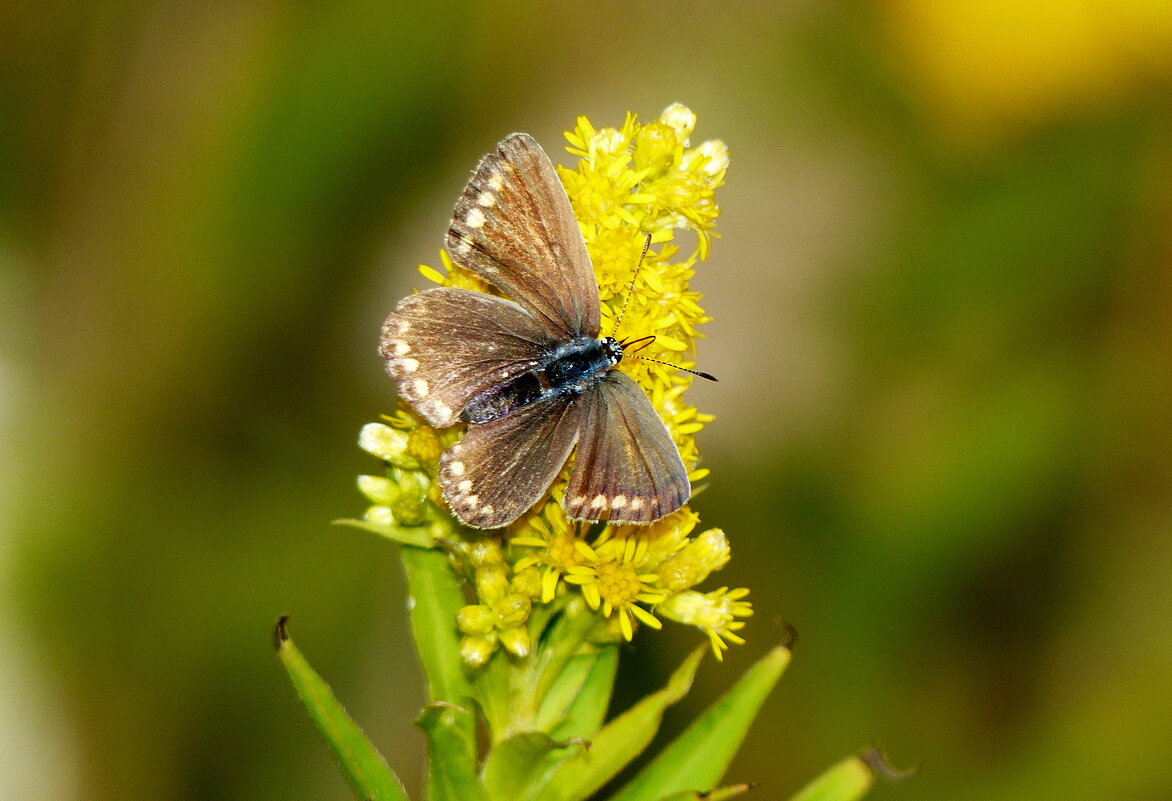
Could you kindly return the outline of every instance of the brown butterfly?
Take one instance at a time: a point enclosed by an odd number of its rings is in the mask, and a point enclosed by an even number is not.
[[[681,456],[646,394],[623,372],[613,369],[623,359],[623,345],[612,337],[599,338],[600,300],[591,262],[568,198],[547,155],[529,134],[515,133],[482,159],[457,203],[445,243],[454,263],[489,283],[508,298],[457,288],[436,288],[404,298],[384,322],[379,349],[400,393],[430,425],[440,428],[467,422],[466,436],[441,455],[439,480],[448,504],[459,519],[471,527],[492,528],[507,525],[540,500],[577,448],[563,504],[570,519],[647,524],[681,507],[692,492]]]

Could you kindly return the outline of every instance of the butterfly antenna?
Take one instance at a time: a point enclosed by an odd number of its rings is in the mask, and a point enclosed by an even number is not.
[[[652,239],[652,235],[648,233],[638,262],[630,282],[629,287],[618,317],[616,321],[614,331],[612,335],[617,339],[617,334],[632,294],[637,276],[642,264],[649,249]]]
[[[703,378],[715,382],[719,381],[716,377],[706,372],[685,368],[673,363],[652,358],[639,356],[632,354],[628,354],[624,353],[624,358],[632,358],[644,361],[647,361],[659,364]],[[642,340],[635,340],[637,342]]]
[[[650,335],[622,343],[620,347],[624,348],[624,356],[630,358],[657,363],[678,370],[715,382],[718,380],[711,374],[693,369],[684,368],[672,363],[648,357],[636,356],[633,351],[628,353],[625,349],[632,345],[640,345],[636,350],[642,349],[654,341],[656,335]],[[613,336],[617,339],[618,330],[633,292],[636,279],[652,241],[652,235],[648,233],[636,268],[632,276],[624,302],[616,322]]]
[[[652,343],[656,339],[656,335],[648,335],[643,337],[631,340],[621,342],[620,345],[626,355],[631,356],[639,350],[643,349]],[[632,347],[637,345],[639,347]]]

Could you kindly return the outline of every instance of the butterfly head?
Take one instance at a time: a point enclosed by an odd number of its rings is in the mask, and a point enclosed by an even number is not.
[[[613,367],[622,361],[624,351],[624,346],[616,338],[607,336],[603,338],[599,341],[603,353]]]

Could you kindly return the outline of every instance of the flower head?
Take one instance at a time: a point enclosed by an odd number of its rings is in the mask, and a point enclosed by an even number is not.
[[[736,632],[743,628],[746,623],[741,619],[752,615],[752,604],[742,599],[748,595],[748,590],[743,588],[730,591],[723,587],[707,594],[690,590],[678,593],[665,599],[656,609],[662,616],[684,624],[696,626],[708,635],[715,656],[720,660],[729,643],[743,644],[744,640]]]
[[[665,595],[655,587],[658,577],[655,573],[642,572],[647,569],[647,541],[632,537],[608,540],[595,548],[585,546],[589,555],[584,563],[571,568],[566,572],[565,581],[580,587],[584,597],[591,608],[600,610],[605,617],[617,616],[623,637],[629,641],[633,636],[632,618],[657,629],[662,625],[652,613],[641,607],[639,603],[654,605],[663,600]]]

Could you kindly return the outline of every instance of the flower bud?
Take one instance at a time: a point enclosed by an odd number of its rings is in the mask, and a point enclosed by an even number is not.
[[[495,638],[469,636],[462,639],[460,646],[461,659],[471,668],[478,668],[484,665],[496,650],[497,642]]]
[[[479,604],[463,606],[457,613],[457,624],[460,631],[467,635],[484,636],[491,634],[495,627],[493,611],[486,605]]]
[[[509,581],[506,569],[501,565],[486,565],[476,569],[475,583],[478,597],[483,603],[492,603],[504,597],[509,591]]]
[[[396,482],[381,476],[359,475],[357,481],[359,491],[375,504],[388,505],[394,502],[399,497],[399,488]]]
[[[497,628],[506,629],[524,624],[528,619],[531,609],[531,602],[529,598],[520,594],[512,593],[493,605]]]
[[[688,107],[678,102],[670,105],[660,114],[659,121],[675,130],[680,140],[686,140],[694,130],[697,120],[696,114]]]
[[[419,469],[418,461],[408,453],[408,434],[381,423],[370,423],[362,427],[359,438],[359,446],[369,453],[387,462],[406,469]]]
[[[531,648],[531,642],[528,631],[524,626],[517,626],[500,632],[499,637],[501,644],[511,653],[516,657],[523,658],[529,655]]]

